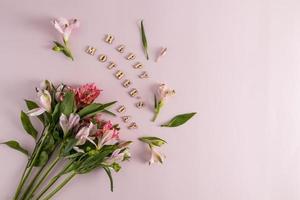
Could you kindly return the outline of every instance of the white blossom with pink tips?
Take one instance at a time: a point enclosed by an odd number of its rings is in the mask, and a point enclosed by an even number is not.
[[[175,90],[173,89],[168,88],[166,84],[162,83],[158,85],[157,94],[154,94],[154,112],[154,116],[152,120],[154,122],[158,116],[158,113],[159,115],[161,109],[164,105],[167,99],[168,98],[175,95]]]
[[[90,135],[93,135],[96,131],[96,126],[91,122],[89,125],[89,126],[82,127],[78,132],[75,137],[78,141],[77,140],[77,145],[81,145],[85,144],[86,141],[88,141],[95,145],[96,146],[95,142],[93,140],[94,138]]]
[[[52,20],[51,22],[56,30],[62,35],[63,44],[59,42],[55,41],[54,42],[55,45],[53,46],[52,50],[54,51],[63,53],[64,55],[73,60],[74,60],[73,56],[70,49],[69,50],[68,44],[69,38],[74,29],[78,28],[80,25],[80,23],[78,19],[68,19],[61,17],[60,18]]]
[[[109,120],[103,127],[101,133],[97,135],[98,141],[98,143],[97,148],[99,149],[103,147],[105,145],[111,145],[116,144],[119,140],[119,132],[113,128],[113,126],[111,122]]]
[[[60,18],[52,20],[52,22],[55,28],[58,32],[62,34],[64,42],[66,42],[68,41],[71,34],[74,29],[79,28],[80,24],[79,20],[77,19],[69,19],[69,20],[65,18],[61,17]]]

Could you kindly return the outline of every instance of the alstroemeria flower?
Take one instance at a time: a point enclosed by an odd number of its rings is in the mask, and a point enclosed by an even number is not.
[[[80,25],[80,23],[78,19],[72,19],[68,20],[62,17],[57,19],[52,20],[52,22],[55,28],[58,32],[62,34],[64,41],[66,42],[68,41],[71,34],[74,29],[79,27]]]
[[[152,120],[154,122],[156,119],[160,111],[160,110],[163,106],[168,97],[175,95],[175,90],[171,89],[166,86],[166,84],[160,84],[157,91],[157,96],[156,94],[154,95],[155,99],[154,106],[154,112],[155,114]]]
[[[36,108],[29,111],[26,113],[30,116],[37,116],[42,114],[47,111],[47,112],[51,113],[52,110],[51,105],[52,99],[50,94],[48,90],[40,89],[42,90],[38,90],[38,95],[40,106],[39,108]]]
[[[164,101],[169,97],[175,95],[175,90],[171,89],[166,86],[166,84],[160,84],[158,88],[158,100],[160,101]]]
[[[94,138],[89,135],[93,135],[96,130],[96,126],[92,123],[91,122],[89,126],[85,126],[81,128],[78,132],[75,137],[78,141],[77,140],[77,145],[81,145],[85,144],[86,141],[88,141],[95,145],[96,146],[97,146],[93,140]]]
[[[75,98],[77,106],[78,108],[91,104],[100,94],[100,92],[101,90],[97,88],[97,86],[93,83],[91,84],[86,84],[81,86],[81,87],[74,89],[73,90],[75,94]]]
[[[116,130],[110,130],[103,133],[103,134],[98,137],[98,143],[97,148],[99,149],[105,145],[112,145],[118,142],[119,138],[119,132]]]
[[[111,121],[107,121],[109,122],[106,122],[103,126],[101,131],[104,132],[106,132],[112,129],[113,127],[113,125]]]
[[[165,155],[158,151],[158,147],[160,147],[167,143],[166,142],[166,141],[160,138],[151,136],[149,137],[143,137],[139,138],[139,140],[149,145],[149,147],[151,151],[151,157],[149,161],[149,165],[153,164],[158,162],[163,163],[165,159]]]
[[[62,113],[60,117],[60,118],[59,122],[62,129],[64,133],[65,136],[72,128],[73,128],[79,123],[80,117],[79,115],[75,113],[71,113],[69,117],[68,117]]]
[[[103,164],[108,165],[112,165],[114,163],[118,163],[130,158],[131,156],[131,155],[127,148],[126,149],[122,148],[123,149],[119,149],[115,150],[109,158],[105,160]]]
[[[158,162],[162,164],[163,163],[165,159],[165,155],[158,151],[156,147],[152,146],[151,149],[151,157],[149,161],[149,165],[153,164],[154,163],[158,163]]]
[[[40,89],[42,90],[46,90],[50,92],[52,92],[53,88],[54,88],[52,82],[49,81],[49,80],[45,80],[41,82],[40,85]]]
[[[55,96],[56,101],[61,102],[63,101],[65,93],[72,90],[71,89],[69,86],[68,86],[64,84],[60,84],[56,89]]]

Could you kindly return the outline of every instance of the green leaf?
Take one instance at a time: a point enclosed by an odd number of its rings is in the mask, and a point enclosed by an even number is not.
[[[38,132],[37,131],[33,126],[28,116],[22,111],[21,110],[21,114],[20,116],[23,127],[27,133],[33,137],[35,140],[37,137]]]
[[[197,113],[195,112],[191,113],[182,114],[178,115],[172,118],[168,123],[161,125],[161,127],[176,127],[181,125],[185,123],[190,119]]]
[[[37,103],[33,101],[29,100],[26,100],[25,98],[25,102],[27,106],[28,110],[31,110],[39,107]],[[44,124],[44,119],[43,115],[38,115],[40,116],[37,116],[40,121]]]
[[[53,138],[57,141],[61,141],[63,137],[63,134],[60,134],[60,132],[56,130],[54,130],[53,133]]]
[[[76,170],[77,173],[82,174],[87,173],[93,170],[102,166],[103,166],[103,162],[106,157],[110,155],[112,155],[110,154],[118,148],[118,146],[116,145],[105,145],[99,150],[93,150],[88,152],[89,156],[84,160],[81,162],[79,166]]]
[[[39,108],[38,104],[33,101],[29,100],[25,100],[27,99],[24,100],[27,106],[28,110],[33,110],[31,109]]]
[[[115,172],[119,172],[121,168],[121,166],[117,163],[115,162],[111,165],[112,169],[114,169]]]
[[[67,156],[71,153],[70,152],[76,144],[77,143],[77,139],[73,138],[69,139],[67,139],[65,143],[64,143],[62,148],[61,151],[61,155],[63,156]]]
[[[147,40],[144,28],[143,21],[142,19],[141,24],[141,32],[142,42],[144,50],[147,60],[149,60],[148,52],[147,49],[148,47]]]
[[[56,46],[63,49],[65,48],[64,45],[60,44],[59,42],[53,41]]]
[[[151,136],[149,137],[140,137],[139,140],[150,145],[151,146],[157,146],[159,147],[165,144],[166,143],[167,143],[166,141],[160,138]]]
[[[52,50],[57,52],[61,52],[60,51],[66,56],[72,59],[73,61],[74,59],[71,52],[67,47],[68,46],[65,46],[59,43],[60,42],[53,41],[56,46],[53,47]]]
[[[75,108],[75,102],[74,93],[70,92],[67,92],[64,97],[64,99],[60,105],[60,109],[61,113],[63,113],[68,116],[73,112],[74,112]]]
[[[57,122],[61,114],[60,109],[60,104],[62,103],[57,103],[55,106],[54,110],[52,114],[52,120],[55,124]]]
[[[116,116],[116,114],[108,110],[104,109],[103,112],[110,115],[115,116]]]
[[[52,115],[50,113],[46,112],[43,113],[44,122],[44,126],[46,126],[50,124],[52,120]]]
[[[62,50],[63,54],[68,57],[72,60],[74,60],[74,59],[70,50],[66,48],[65,48],[63,49]]]
[[[53,49],[51,50],[58,52],[62,50],[60,47],[56,46],[55,46],[51,48]]]
[[[48,153],[45,151],[41,151],[36,160],[34,163],[34,166],[42,166],[46,164],[49,158]]]
[[[17,141],[11,140],[9,141],[7,141],[0,144],[4,144],[10,147],[11,148],[23,153],[28,156],[29,154],[27,150],[22,147],[21,146]]]
[[[46,136],[45,141],[43,145],[43,150],[44,150],[50,153],[51,152],[55,149],[55,141],[53,136],[49,134],[49,135]]]
[[[110,168],[108,167],[103,167],[103,168],[107,174],[109,178],[110,182],[110,187],[112,193],[113,191],[113,180]]]
[[[105,110],[105,108],[106,108],[116,103],[116,101],[112,101],[114,102],[107,103],[105,104],[93,103],[85,107],[78,112],[78,113],[81,118],[86,117],[92,116],[96,114]],[[105,112],[107,112],[106,110]]]
[[[157,99],[155,93],[154,96],[154,107],[156,111],[158,104],[157,103]]]

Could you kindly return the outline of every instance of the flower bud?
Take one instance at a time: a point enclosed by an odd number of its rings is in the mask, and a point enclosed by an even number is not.
[[[38,95],[40,100],[41,105],[47,112],[51,112],[52,111],[51,104],[51,96],[48,90],[41,90]]]
[[[58,52],[62,50],[60,47],[56,46],[55,46],[51,49],[54,51]]]

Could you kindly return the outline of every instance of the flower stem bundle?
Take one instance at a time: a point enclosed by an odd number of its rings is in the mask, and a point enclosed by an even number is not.
[[[21,121],[25,131],[35,139],[36,143],[33,151],[30,155],[17,141],[8,141],[2,144],[4,144],[29,156],[29,158],[14,195],[14,200],[46,200],[50,199],[78,174],[85,174],[101,168],[105,170],[111,182],[111,190],[113,190],[112,176],[111,171],[113,170],[117,172],[121,169],[121,162],[130,159],[129,145],[132,141],[125,141],[120,139],[118,125],[114,124],[110,121],[104,120],[100,115],[102,112],[114,114],[107,110],[109,106],[113,105],[115,101],[107,103],[94,103],[95,99],[99,96],[101,91],[93,84],[87,84],[77,88],[62,84],[56,87],[49,81],[44,81],[39,88],[36,89],[39,103],[30,100],[26,100],[28,111],[21,113]],[[44,127],[40,134],[32,125],[30,117],[37,117],[42,123]],[[59,171],[55,176],[50,176],[55,171]]]

